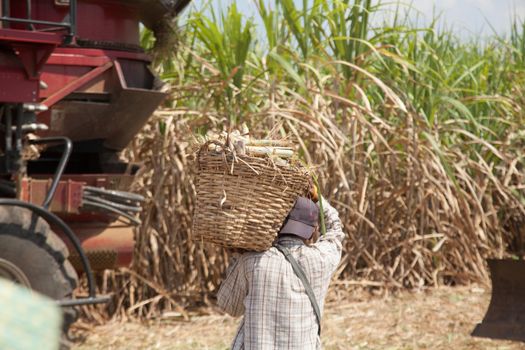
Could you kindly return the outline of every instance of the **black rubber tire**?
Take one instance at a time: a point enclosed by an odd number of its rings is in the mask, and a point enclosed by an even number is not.
[[[46,221],[27,209],[8,206],[0,206],[0,258],[7,260],[16,265],[25,274],[29,281],[32,289],[52,299],[58,300],[71,297],[78,283],[78,276],[68,259],[69,252],[63,241],[52,231]],[[70,326],[77,319],[77,312],[73,307],[63,308],[64,316],[62,330],[65,336]]]

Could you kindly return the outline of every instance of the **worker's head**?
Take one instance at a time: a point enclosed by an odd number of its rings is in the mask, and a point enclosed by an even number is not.
[[[319,208],[314,202],[307,198],[303,197],[298,197],[293,207],[289,213],[279,233],[281,235],[292,235],[297,236],[306,241],[310,241],[317,230],[319,215]]]

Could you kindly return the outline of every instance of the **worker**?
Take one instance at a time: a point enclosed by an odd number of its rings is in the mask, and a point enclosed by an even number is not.
[[[325,298],[331,278],[341,260],[342,242],[344,237],[338,213],[327,201],[321,198],[327,232],[318,239],[319,206],[306,197],[299,197],[280,230],[276,244],[265,252],[247,252],[234,255],[226,273],[226,277],[217,294],[218,306],[233,317],[244,315],[232,344],[232,349],[320,349],[321,319]]]

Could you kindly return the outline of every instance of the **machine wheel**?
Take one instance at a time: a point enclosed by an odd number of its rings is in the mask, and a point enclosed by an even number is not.
[[[69,254],[68,249],[59,237],[53,232],[45,221],[29,210],[15,207],[0,206],[0,278],[5,278],[14,282],[30,288],[53,299],[58,300],[71,297],[73,291],[76,287],[78,282],[78,275],[67,258]],[[78,317],[75,308],[64,308],[63,331],[65,335],[70,326]]]

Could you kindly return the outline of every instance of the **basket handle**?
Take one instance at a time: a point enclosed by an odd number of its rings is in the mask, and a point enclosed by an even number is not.
[[[200,167],[200,159],[203,152],[208,152],[208,149],[210,144],[214,144],[217,146],[221,147],[222,150],[225,151],[225,145],[222,143],[218,141],[214,140],[210,140],[208,141],[207,141],[201,146],[197,152],[197,161],[199,169]]]

